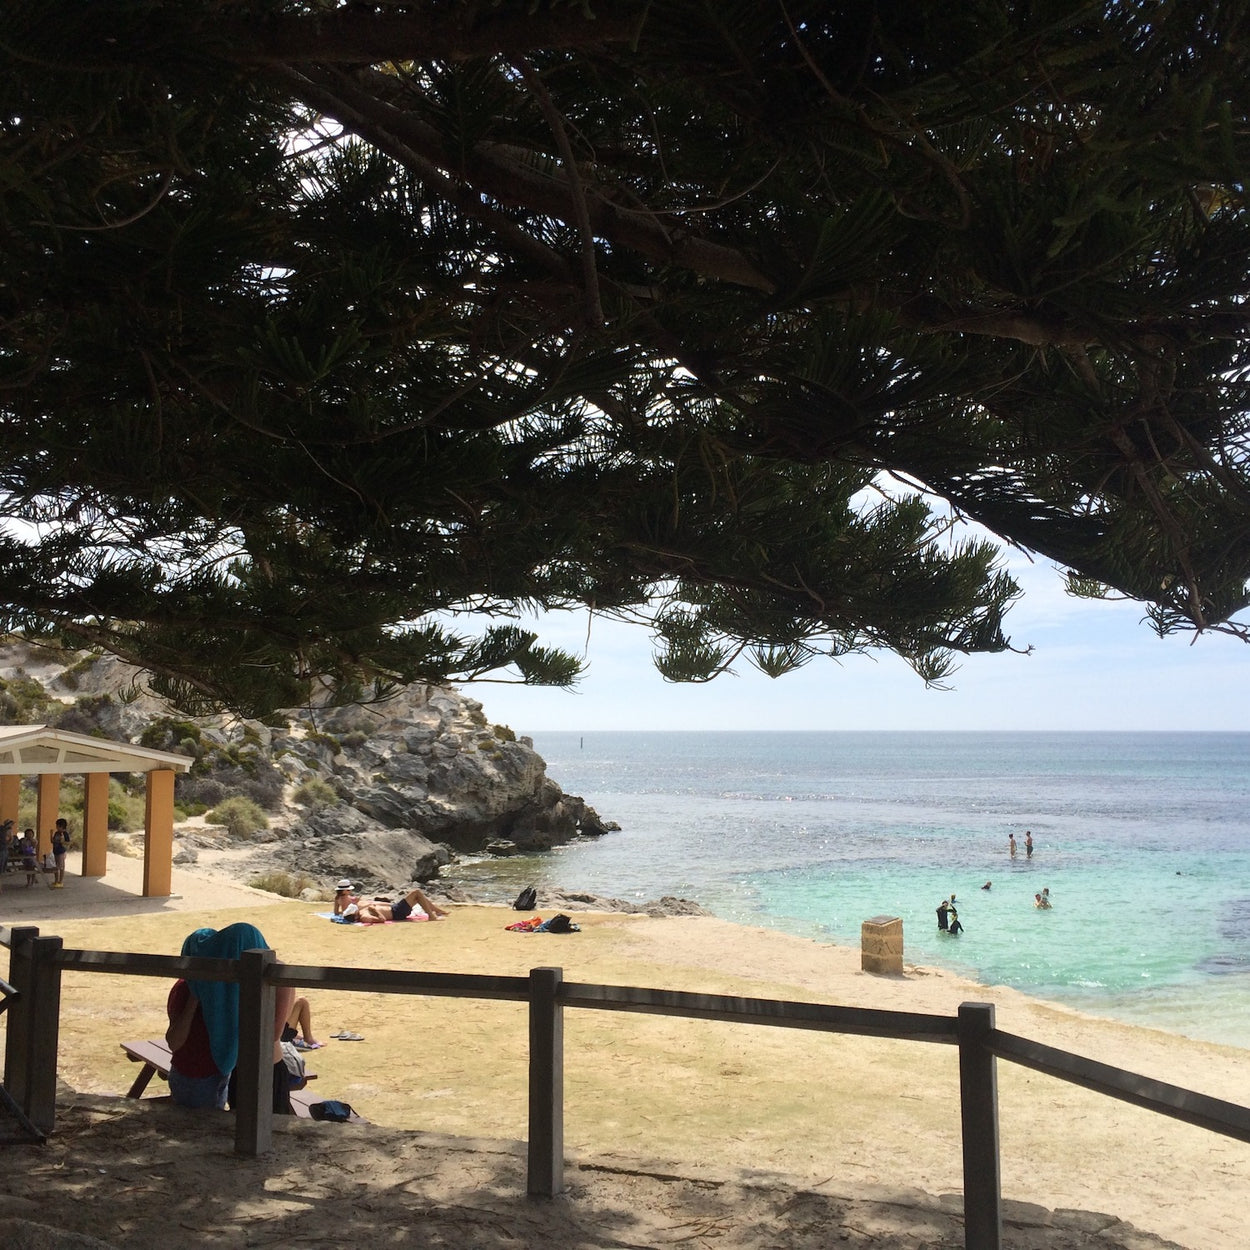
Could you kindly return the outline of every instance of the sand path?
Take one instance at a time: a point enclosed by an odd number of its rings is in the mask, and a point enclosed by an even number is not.
[[[58,1216],[106,1203],[130,1231],[114,1245],[157,1246],[164,1210],[176,1209],[205,1245],[260,1245],[272,1240],[318,1241],[330,1194],[350,1201],[354,1218],[420,1219],[426,1245],[499,1245],[533,1237],[558,1246],[688,1244],[745,1247],[827,1245],[962,1245],[957,1194],[962,1187],[956,1058],[954,1048],[591,1011],[566,1013],[566,1149],[571,1159],[569,1196],[546,1205],[522,1200],[526,1083],[526,1017],[521,1005],[327,992],[311,995],[319,1037],[350,1027],[364,1042],[331,1042],[310,1057],[322,1093],[352,1101],[377,1128],[283,1123],[274,1155],[255,1162],[232,1158],[229,1117],[196,1117],[160,1101],[138,1107],[100,1096],[124,1092],[134,1072],[116,1043],[164,1032],[164,981],[70,973],[63,994],[59,1068],[67,1086],[61,1131],[14,1184],[67,1186]],[[191,928],[251,918],[289,963],[509,974],[558,963],[567,979],[949,1013],[964,1001],[994,1001],[1001,1028],[1243,1104],[1250,1103],[1250,1054],[1096,1019],[927,968],[885,978],[860,972],[858,953],[712,919],[583,914],[577,935],[520,935],[505,931],[514,914],[489,907],[458,907],[445,923],[346,928],[316,917],[317,905],[274,900],[202,870],[176,869],[173,900],[139,900],[137,862],[112,860],[104,883],[72,877],[65,891],[3,889],[0,924],[34,924],[74,946],[173,953]],[[1233,1250],[1245,1244],[1242,1208],[1250,1186],[1250,1147],[999,1063],[1004,1195],[1010,1202],[1009,1247],[1150,1247],[1164,1238],[1195,1250]],[[124,1185],[94,1167],[119,1151]],[[1109,1212],[1126,1225],[1071,1212]],[[328,1223],[324,1240],[343,1239]]]

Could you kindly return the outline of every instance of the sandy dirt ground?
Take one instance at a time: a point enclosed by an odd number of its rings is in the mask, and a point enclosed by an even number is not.
[[[178,1242],[243,1247],[280,1242],[511,1246],[522,1240],[557,1246],[952,1247],[963,1245],[957,1056],[953,1047],[597,1011],[565,1012],[567,1193],[552,1201],[524,1198],[527,1023],[521,1004],[312,991],[314,1034],[327,1044],[307,1057],[320,1093],[352,1102],[369,1126],[280,1122],[273,1152],[256,1161],[234,1157],[230,1116],[185,1112],[159,1097],[119,1100],[135,1074],[117,1043],[164,1033],[166,981],[77,972],[64,977],[58,1061],[64,1086],[57,1132],[44,1147],[19,1147],[21,1164],[4,1168],[0,1242],[14,1246],[4,1216],[56,1224],[135,1250]],[[861,973],[858,952],[706,918],[576,914],[582,932],[565,936],[507,932],[516,915],[504,909],[460,905],[445,922],[352,928],[319,918],[324,905],[275,900],[204,869],[175,869],[174,899],[139,899],[139,862],[113,858],[103,882],[78,879],[72,857],[65,890],[2,888],[0,925],[35,925],[73,947],[175,953],[191,928],[251,919],[286,963],[519,975],[538,965],[562,966],[565,979],[950,1014],[964,1001],[994,1002],[999,1028],[1245,1105],[1250,1103],[1250,1053],[1093,1018],[920,966],[892,978]],[[1172,1243],[1193,1250],[1238,1250],[1245,1245],[1243,1205],[1250,1190],[1250,1147],[1001,1062],[998,1066],[1007,1247],[1145,1250]],[[332,1040],[347,1029],[363,1041]]]

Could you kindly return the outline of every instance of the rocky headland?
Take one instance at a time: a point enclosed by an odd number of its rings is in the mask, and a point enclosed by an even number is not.
[[[109,655],[80,653],[10,639],[0,652],[0,724],[42,724],[187,755],[194,762],[189,773],[177,776],[176,862],[190,867],[202,859],[244,881],[287,878],[298,894],[313,899],[338,877],[349,877],[364,890],[394,892],[416,883],[448,897],[468,901],[471,895],[456,886],[455,865],[461,856],[529,854],[617,830],[581,798],[563,793],[530,740],[488,720],[480,703],[453,689],[415,684],[380,702],[292,709],[266,723],[230,717],[188,717],[146,689],[142,672]],[[575,893],[547,894],[543,906],[688,915],[703,909],[677,898],[642,905]],[[140,778],[115,778],[110,799],[111,846],[125,853],[126,793],[140,790]],[[73,777],[66,776],[64,797],[72,804]],[[251,819],[234,820],[243,799]]]

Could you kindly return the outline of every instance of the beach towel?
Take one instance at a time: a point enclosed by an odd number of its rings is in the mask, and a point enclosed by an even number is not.
[[[334,923],[360,928],[367,928],[377,924],[404,923],[392,921],[381,921],[359,922],[353,917],[336,915],[332,912],[327,913],[314,913],[317,917],[329,920]],[[417,922],[428,921],[430,918],[427,913],[419,909],[414,909],[413,913],[408,916],[404,922]]]
[[[237,1063],[239,1006],[239,988],[236,983],[187,980],[188,988],[200,1004],[201,1012],[208,1033],[213,1060],[219,1072],[227,1074],[233,1071]],[[181,953],[186,956],[237,960],[243,951],[255,949],[268,949],[268,943],[256,927],[246,923],[236,923],[217,930],[202,928],[195,931],[184,940]]]

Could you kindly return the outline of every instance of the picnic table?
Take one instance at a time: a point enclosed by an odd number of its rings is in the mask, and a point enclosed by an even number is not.
[[[154,1075],[159,1075],[164,1081],[168,1079],[171,1061],[171,1052],[167,1043],[162,1039],[126,1041],[119,1044],[130,1060],[143,1065],[125,1096],[136,1099],[142,1097]],[[303,1089],[291,1091],[290,1098],[293,1113],[302,1118],[314,1118],[310,1111],[311,1104],[320,1100]],[[306,1081],[317,1080],[317,1074],[305,1072]]]

